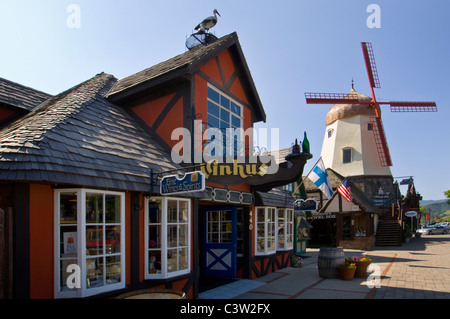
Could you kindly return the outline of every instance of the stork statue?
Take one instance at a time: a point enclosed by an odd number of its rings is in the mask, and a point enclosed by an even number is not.
[[[214,15],[206,18],[194,28],[196,29],[194,30],[207,31],[208,33],[209,29],[210,29],[216,25],[218,20],[216,14],[220,16],[221,16],[217,10],[218,9],[214,9],[213,12]]]

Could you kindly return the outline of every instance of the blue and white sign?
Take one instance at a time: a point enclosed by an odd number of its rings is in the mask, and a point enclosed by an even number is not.
[[[187,173],[181,178],[176,175],[172,175],[163,177],[160,184],[160,191],[161,195],[168,195],[175,194],[188,193],[202,191],[205,189],[205,175],[200,171],[196,171]]]
[[[417,216],[417,212],[415,211],[407,211],[405,214],[406,217],[415,217]]]
[[[313,199],[309,199],[305,200],[301,199],[300,200],[296,200],[294,203],[294,212],[314,211],[316,211],[318,207],[318,206],[317,202]]]

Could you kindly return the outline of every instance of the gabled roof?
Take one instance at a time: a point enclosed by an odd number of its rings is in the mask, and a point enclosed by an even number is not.
[[[87,81],[50,99],[19,120],[0,131],[0,180],[45,182],[61,184],[149,192],[150,178],[150,168],[159,171],[179,168],[145,130],[140,127],[122,108],[111,103],[104,97],[118,81],[111,75],[101,73]]]
[[[0,104],[4,104],[10,106],[29,111],[51,97],[51,95],[28,87],[22,85],[2,78],[0,78]]]
[[[361,189],[349,179],[349,183],[351,188],[352,196],[353,199],[352,202],[357,205],[365,212],[375,213],[379,213],[380,209],[371,202],[371,201]],[[330,204],[339,194],[336,190],[345,178],[341,175],[332,169],[326,169],[332,186],[335,191],[331,199],[328,200],[325,205],[321,208],[319,212],[324,212]],[[305,189],[310,192],[315,191],[320,192],[320,189],[308,178],[304,176],[304,181]]]
[[[243,53],[236,33],[232,33],[206,45],[199,45],[186,52],[127,77],[120,80],[108,95],[109,99],[114,102],[118,102],[131,97],[155,86],[184,76],[193,74],[202,66],[225,50],[229,48],[236,58],[238,65],[243,71],[244,79],[243,83],[250,95],[249,100],[256,112],[255,117],[256,121],[266,121],[266,115],[255,86]]]

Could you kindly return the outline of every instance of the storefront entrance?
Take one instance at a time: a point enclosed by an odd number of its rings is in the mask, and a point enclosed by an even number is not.
[[[319,215],[314,218],[308,220],[312,227],[309,232],[310,236],[309,247],[336,247],[336,233],[337,229],[336,224],[336,215]]]
[[[203,276],[207,277],[224,278],[236,278],[237,261],[237,212],[236,207],[230,206],[228,207],[217,207],[205,208],[204,212],[203,227]]]

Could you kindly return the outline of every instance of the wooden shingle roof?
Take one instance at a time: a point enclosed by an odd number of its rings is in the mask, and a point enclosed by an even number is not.
[[[31,111],[32,109],[51,97],[51,95],[31,88],[25,86],[2,78],[0,78],[0,104],[4,104],[9,106],[14,107],[28,111]]]
[[[134,191],[149,191],[150,179],[150,169],[157,171],[180,168],[172,163],[170,157],[139,124],[120,107],[109,102],[105,97],[117,81],[113,76],[101,73],[89,80],[48,100],[16,122],[0,131],[0,180],[47,182],[52,183]]]
[[[255,110],[254,118],[256,122],[266,120],[266,115],[258,94],[240,45],[237,34],[234,32],[206,45],[200,45],[192,49],[151,67],[119,80],[115,86],[107,96],[113,102],[118,103],[123,100],[129,99],[136,95],[157,85],[168,82],[177,78],[193,74],[202,66],[225,50],[230,49],[236,58],[235,61],[242,70],[243,84],[250,95],[249,100]]]

